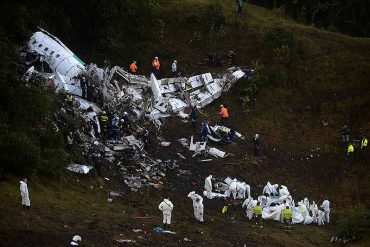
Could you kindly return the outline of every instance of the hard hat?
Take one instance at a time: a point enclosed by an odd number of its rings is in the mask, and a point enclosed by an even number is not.
[[[117,117],[115,117],[116,120],[120,120],[119,119],[118,115]]]
[[[123,113],[125,116],[129,114],[126,112]]]
[[[223,107],[223,104],[221,104],[220,107]]]
[[[134,61],[132,62],[136,64],[138,62]]]
[[[259,136],[259,134],[255,134],[255,137],[258,138]]]
[[[158,59],[157,55],[155,58],[156,59]]]
[[[76,242],[79,241],[81,241],[81,237],[79,235],[75,235],[72,240]]]
[[[174,63],[177,63],[177,60],[174,60]]]
[[[102,111],[103,114],[106,114],[106,111]]]

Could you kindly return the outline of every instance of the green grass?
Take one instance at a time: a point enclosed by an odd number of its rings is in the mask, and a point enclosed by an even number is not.
[[[221,147],[236,155],[230,159],[235,165],[225,165],[222,160],[209,164],[200,164],[189,160],[193,170],[199,170],[193,179],[199,184],[203,183],[204,173],[213,173],[219,176],[238,176],[251,182],[253,194],[268,180],[287,184],[297,196],[309,196],[317,201],[327,197],[332,201],[334,217],[341,218],[353,204],[369,209],[370,199],[368,163],[363,162],[354,168],[348,167],[344,148],[341,144],[340,127],[347,122],[353,134],[369,127],[370,113],[370,93],[368,79],[370,75],[370,39],[355,38],[299,24],[277,12],[248,4],[244,9],[244,17],[236,17],[236,6],[234,1],[220,0],[221,10],[213,5],[214,1],[196,0],[165,1],[160,0],[158,12],[160,29],[157,40],[150,42],[140,58],[142,62],[151,60],[153,55],[159,55],[163,69],[168,72],[173,59],[177,59],[180,69],[185,76],[209,71],[217,73],[225,70],[226,63],[218,69],[202,63],[208,51],[215,51],[225,58],[228,50],[236,50],[238,64],[247,65],[257,61],[264,65],[267,79],[259,85],[248,106],[249,112],[245,113],[240,98],[246,95],[247,82],[243,81],[205,110],[208,120],[217,121],[216,108],[221,102],[229,104],[233,125],[247,138],[234,146]],[[177,184],[169,178],[167,184],[174,185],[165,191],[148,190],[144,189],[138,193],[132,193],[126,190],[123,199],[114,199],[113,203],[107,203],[108,188],[122,188],[115,179],[108,182],[91,177],[76,176],[67,174],[64,179],[56,181],[49,178],[30,177],[31,211],[25,213],[21,210],[18,180],[13,178],[0,182],[0,239],[9,246],[53,246],[66,246],[74,234],[81,234],[87,246],[114,246],[116,238],[135,239],[138,245],[165,246],[185,245],[184,238],[191,238],[193,246],[224,246],[249,244],[260,246],[329,246],[329,240],[335,233],[334,226],[295,226],[294,234],[287,236],[283,233],[279,224],[266,223],[263,230],[253,228],[241,211],[232,210],[225,217],[220,214],[221,202],[206,202],[206,224],[199,226],[193,220],[191,203],[184,190],[191,189],[188,184]],[[265,35],[278,28],[294,38],[298,45],[291,50],[293,62],[289,64],[275,62],[278,58],[275,51],[270,49]],[[175,199],[174,226],[178,234],[174,236],[155,234],[151,229],[161,224],[161,215],[157,208],[162,196],[169,193]],[[260,134],[265,154],[260,160],[250,156],[250,141],[255,132]],[[320,145],[322,152],[322,157],[307,161],[303,160],[312,148]],[[185,127],[175,134],[179,138],[189,135],[193,131]],[[168,129],[179,126],[179,120],[169,120]],[[132,229],[147,229],[146,235],[134,234]],[[138,221],[132,217],[150,215],[151,219]],[[367,243],[363,240],[352,244],[359,246]],[[287,151],[299,160],[291,161]],[[120,62],[131,59],[122,54]],[[328,121],[329,125],[325,128],[321,121]],[[174,136],[165,129],[163,135]],[[231,217],[238,219],[233,224]]]

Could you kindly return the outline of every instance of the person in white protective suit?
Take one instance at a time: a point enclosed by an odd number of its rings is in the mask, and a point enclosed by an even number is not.
[[[302,215],[304,219],[303,224],[308,224],[312,223],[313,219],[313,217],[311,217],[307,208],[302,202],[298,202],[298,209],[299,211]]]
[[[317,213],[317,222],[319,226],[324,225],[325,213],[324,211],[320,210],[318,210]]]
[[[258,199],[258,203],[259,201],[262,208],[263,208],[267,206],[268,202],[268,197],[264,195],[260,195],[262,196],[258,196],[257,201]]]
[[[284,204],[279,204],[281,205],[271,206],[265,207],[263,211],[263,218],[267,220],[268,219],[279,221],[282,221],[282,210],[286,209]],[[269,202],[269,199],[268,200]]]
[[[275,196],[273,195],[278,195],[277,188],[278,190],[278,184],[274,184],[273,186],[270,182],[267,182],[267,183],[263,190],[262,194],[266,194],[266,193],[270,195],[271,197],[271,195]]]
[[[258,201],[257,200],[253,200],[253,199],[254,198],[250,197],[246,199],[242,205],[242,208],[246,207],[246,209],[247,217],[251,220],[253,216],[253,209],[257,204]]]
[[[310,208],[310,204],[308,199],[306,198],[304,198],[303,203],[306,207],[308,210]]]
[[[236,186],[237,192],[237,197],[238,199],[242,199],[249,198],[250,196],[250,187],[247,183],[243,182],[242,183],[238,182],[237,182]],[[246,197],[246,192],[247,194],[248,197]]]
[[[229,193],[230,197],[232,195],[234,200],[236,199],[237,193],[237,179],[234,179],[230,184],[229,189]]]
[[[173,205],[171,201],[170,201],[169,198],[165,199],[160,203],[158,208],[163,212],[163,227],[165,230],[169,230],[170,228],[172,212],[174,206]]]
[[[309,208],[310,208],[312,215],[314,224],[315,223],[317,223],[317,219],[318,207],[315,203],[315,201],[313,201]]]
[[[205,183],[204,187],[207,192],[207,197],[208,199],[212,199],[212,175],[210,175],[205,179]]]
[[[28,209],[30,209],[30,204],[29,193],[27,183],[27,178],[25,178],[21,181],[20,182],[20,189],[22,201],[22,206]]]
[[[290,194],[286,186],[282,185],[281,184],[279,191],[280,198],[282,196],[289,196]]]
[[[193,201],[194,215],[196,220],[201,223],[204,221],[203,215],[204,213],[203,198],[199,195],[193,191],[188,194],[188,197],[192,199]]]
[[[324,200],[321,206],[320,207],[324,210],[325,214],[325,220],[328,224],[330,221],[330,202],[328,200]]]
[[[291,209],[295,207],[294,201],[293,200],[291,196],[289,195],[290,196],[283,195],[285,196],[281,196],[279,199],[280,202],[285,204],[285,206],[289,206]]]

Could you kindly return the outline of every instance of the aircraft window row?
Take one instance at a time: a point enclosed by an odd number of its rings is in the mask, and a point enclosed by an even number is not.
[[[46,47],[45,46],[44,51],[48,51],[49,49],[50,48]],[[56,58],[59,58],[61,56],[58,54],[57,53]],[[44,45],[40,44],[37,46],[41,48],[41,47]],[[52,55],[56,52],[53,51],[49,54]],[[37,42],[35,41],[32,43],[34,44]]]

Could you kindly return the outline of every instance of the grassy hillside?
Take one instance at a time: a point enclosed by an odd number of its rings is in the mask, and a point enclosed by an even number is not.
[[[133,12],[127,18],[134,18],[142,3],[143,14],[131,22],[118,12],[128,10],[119,5],[114,11],[108,7],[116,6],[117,1],[112,1],[104,8],[104,15],[98,24],[81,29],[82,22],[89,21],[83,12],[80,24],[68,9],[56,24],[53,11],[47,20],[43,14],[29,13],[30,17],[20,15],[19,19],[27,24],[20,30],[13,27],[15,37],[8,35],[1,36],[1,47],[11,44],[6,56],[8,64],[16,55],[16,48],[39,23],[58,37],[86,62],[96,61],[102,65],[103,59],[110,59],[112,64],[127,65],[134,59],[138,61],[140,71],[147,74],[152,56],[159,55],[165,74],[169,72],[173,59],[177,59],[181,72],[186,76],[208,71],[219,73],[227,67],[227,51],[237,51],[237,65],[253,65],[257,73],[251,82],[241,81],[228,93],[205,109],[199,120],[217,121],[216,110],[220,103],[229,104],[232,124],[247,138],[235,145],[217,146],[235,156],[209,163],[198,163],[176,143],[177,139],[195,134],[191,128],[177,119],[169,119],[162,130],[162,135],[173,144],[167,149],[156,147],[151,151],[163,159],[174,158],[177,151],[188,157],[182,168],[192,170],[192,177],[182,177],[171,171],[167,177],[167,188],[163,191],[144,189],[135,195],[106,170],[104,174],[112,180],[101,180],[92,175],[86,178],[63,173],[58,176],[52,172],[63,167],[66,157],[62,136],[47,137],[53,132],[48,127],[48,121],[39,121],[48,118],[54,109],[42,107],[55,98],[37,89],[29,90],[20,84],[14,69],[1,60],[1,86],[8,89],[2,92],[2,105],[1,159],[7,164],[31,165],[31,170],[24,169],[30,176],[31,212],[21,211],[17,178],[10,176],[0,183],[0,219],[0,240],[3,246],[66,246],[74,234],[81,234],[86,246],[118,246],[114,239],[136,239],[134,246],[174,246],[179,245],[206,246],[329,246],[330,237],[338,233],[338,227],[351,212],[355,215],[350,222],[354,222],[370,209],[369,159],[350,167],[341,138],[340,128],[346,123],[351,131],[351,138],[368,133],[369,125],[370,87],[368,81],[370,74],[370,40],[346,36],[298,24],[279,13],[251,5],[244,6],[244,16],[237,17],[234,1],[189,0],[169,1],[130,2]],[[267,181],[287,185],[298,200],[306,196],[317,202],[327,198],[332,201],[333,223],[323,226],[296,226],[293,234],[286,236],[278,223],[266,222],[264,229],[253,228],[240,208],[232,208],[226,216],[219,213],[225,202],[205,200],[206,220],[205,225],[197,225],[193,219],[191,201],[185,196],[192,190],[202,191],[204,177],[212,173],[218,177],[235,176],[251,183],[253,196],[258,195]],[[174,230],[179,234],[172,236],[155,234],[152,229],[160,224],[161,216],[157,208],[160,198],[169,193],[175,205]],[[357,235],[361,240],[349,243],[354,246],[365,246],[368,235],[363,225],[358,229],[350,224],[344,224],[339,230],[347,227],[350,236]],[[251,156],[251,139],[256,132],[261,135],[263,156],[259,159]],[[222,56],[222,66],[216,67],[204,62],[208,52],[214,52]],[[124,191],[124,196],[108,204],[107,195],[109,189]],[[91,11],[101,3],[92,2],[85,8]],[[147,215],[150,219],[138,220],[133,217]],[[40,12],[47,11],[48,5],[41,4]],[[139,228],[147,232],[138,234],[132,231]],[[3,28],[1,32],[9,34],[11,29]],[[183,238],[189,238],[193,242],[185,242]],[[195,188],[191,186],[192,180],[196,182]],[[79,39],[82,34],[91,36]],[[10,125],[18,121],[22,125]],[[310,151],[318,147],[320,151]]]

